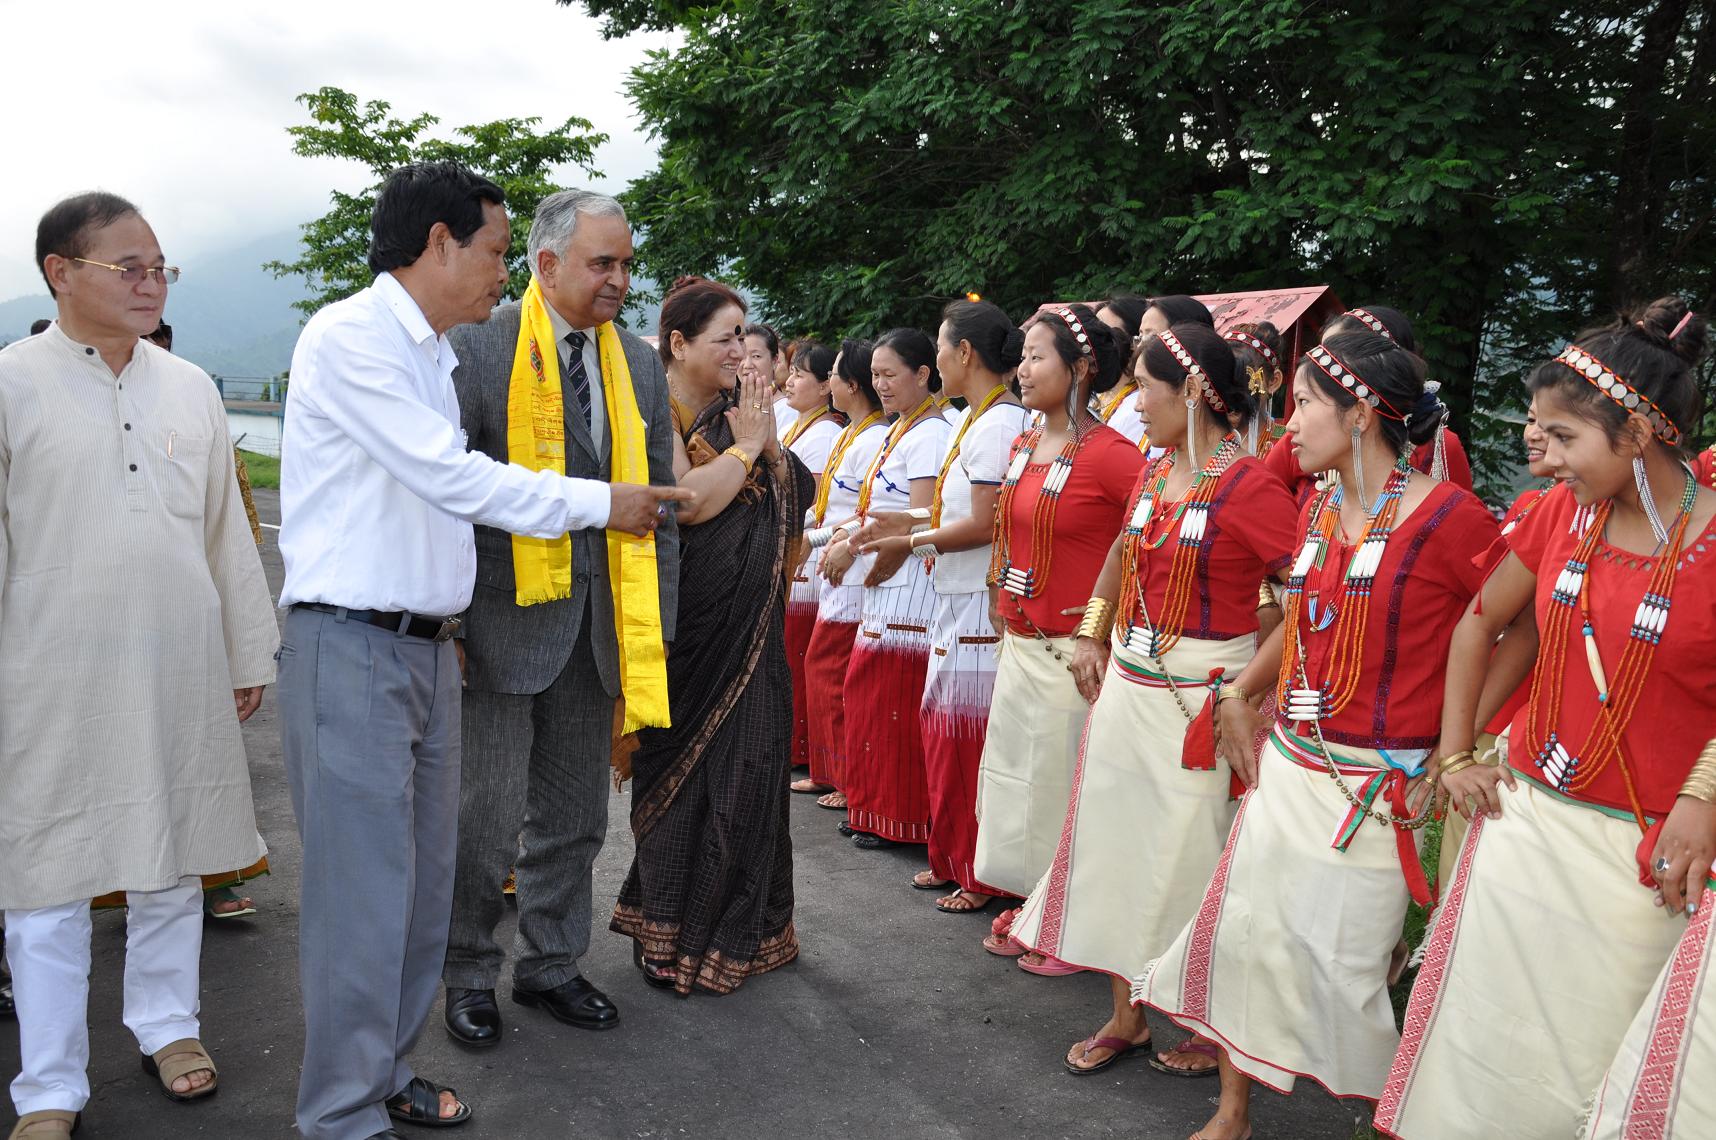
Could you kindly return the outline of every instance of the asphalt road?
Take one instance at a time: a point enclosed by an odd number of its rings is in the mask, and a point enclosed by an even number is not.
[[[621,1006],[622,1024],[607,1033],[582,1032],[511,1004],[500,990],[507,1039],[489,1052],[467,1052],[443,1034],[438,1006],[413,1059],[419,1073],[458,1088],[476,1110],[474,1122],[446,1135],[475,1139],[840,1137],[844,1140],[1185,1137],[1208,1117],[1216,1090],[1214,1079],[1189,1081],[1157,1074],[1135,1056],[1094,1077],[1074,1078],[1061,1068],[1065,1049],[1105,1021],[1109,984],[1097,975],[1040,979],[980,950],[988,916],[942,915],[906,879],[923,864],[909,852],[863,853],[835,834],[836,815],[799,796],[792,803],[800,959],[725,996],[682,999],[648,988],[631,965],[629,942],[606,931],[607,913],[631,858],[627,792],[611,796],[609,839],[596,867],[596,933],[583,970]],[[97,914],[91,1003],[92,1091],[81,1140],[167,1140],[180,1137],[289,1138],[302,1042],[295,953],[300,852],[284,778],[271,691],[245,732],[261,830],[269,845],[273,874],[250,887],[261,913],[247,921],[210,925],[203,955],[203,1039],[222,1068],[221,1094],[206,1103],[172,1105],[139,1070],[136,1047],[119,1018],[125,920],[119,912]],[[1260,1092],[1254,1118],[1259,1140],[1349,1140],[1368,1106],[1331,1099],[1307,1082],[1292,1098]],[[0,1025],[0,1071],[17,1072],[16,1030]],[[281,563],[270,533],[263,557],[277,594]],[[275,494],[257,493],[264,520],[279,521]],[[1175,1042],[1183,1034],[1153,1018],[1160,1041]]]

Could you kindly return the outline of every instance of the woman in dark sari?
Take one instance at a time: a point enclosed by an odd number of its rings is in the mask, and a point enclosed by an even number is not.
[[[814,483],[803,463],[778,445],[772,403],[761,379],[737,377],[744,350],[744,304],[729,287],[698,278],[681,278],[663,302],[659,332],[677,426],[675,465],[680,484],[698,492],[692,511],[682,513],[678,628],[666,662],[673,727],[642,730],[633,760],[632,823],[637,852],[615,909],[610,929],[634,938],[637,963],[650,984],[688,994],[694,985],[721,994],[796,957],[787,792],[793,710],[783,628],[788,579]]]

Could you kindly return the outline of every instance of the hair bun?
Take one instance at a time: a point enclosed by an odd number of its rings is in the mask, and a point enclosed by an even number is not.
[[[1693,311],[1682,297],[1670,295],[1655,300],[1630,318],[1631,323],[1660,347],[1670,350],[1689,364],[1695,364],[1702,356],[1706,346],[1708,325],[1704,318]]]
[[[1000,359],[1006,370],[1015,368],[1022,362],[1025,339],[1024,331],[1015,327],[1007,330],[1002,339],[999,350]]]
[[[1408,437],[1414,445],[1426,444],[1433,440],[1437,429],[1442,425],[1449,414],[1449,410],[1438,397],[1440,382],[1426,381],[1424,390],[1408,415],[1407,430]]]
[[[705,278],[698,275],[681,275],[675,279],[669,288],[666,295],[670,295],[681,290],[704,282]]]

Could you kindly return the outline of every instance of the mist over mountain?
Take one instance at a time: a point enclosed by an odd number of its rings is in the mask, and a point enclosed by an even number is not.
[[[291,261],[299,254],[298,231],[290,228],[229,250],[208,254],[182,263],[183,277],[170,291],[164,318],[174,330],[174,351],[210,373],[228,378],[271,378],[287,371],[304,315],[291,306],[307,294],[299,277],[276,278],[261,266],[269,260]],[[0,344],[24,338],[35,319],[55,316],[55,307],[46,291],[0,302]],[[659,307],[653,304],[645,306],[629,305],[621,316],[626,326],[644,335],[655,332]],[[639,291],[650,289],[651,282],[637,277],[633,287]]]

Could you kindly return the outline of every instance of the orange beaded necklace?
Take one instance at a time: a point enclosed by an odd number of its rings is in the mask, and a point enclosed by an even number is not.
[[[1407,457],[1402,456],[1390,473],[1341,578],[1336,597],[1319,606],[1317,591],[1306,601],[1306,581],[1313,567],[1321,568],[1338,529],[1343,489],[1339,484],[1324,494],[1313,513],[1307,537],[1288,579],[1284,609],[1285,640],[1276,700],[1291,721],[1306,722],[1336,715],[1348,705],[1357,690],[1362,671],[1369,605],[1374,581],[1395,522],[1410,470]],[[1321,633],[1333,627],[1332,646],[1320,687],[1313,687],[1303,668],[1302,609],[1309,633]]]
[[[990,583],[1022,598],[1033,598],[1039,593],[1049,573],[1053,554],[1054,520],[1060,497],[1068,482],[1078,453],[1092,434],[1087,425],[1091,422],[1087,411],[1073,422],[1071,433],[1046,473],[1032,512],[1030,563],[1024,566],[1015,564],[1011,543],[1011,510],[1018,482],[1034,457],[1035,448],[1042,435],[1042,425],[1032,427],[1017,443],[1013,459],[998,497],[992,558],[989,576]]]
[[[941,524],[943,489],[950,472],[959,455],[961,443],[966,433],[1007,391],[1006,385],[997,385],[976,405],[972,408],[954,436],[941,466],[935,484],[928,529],[934,529]]]
[[[1613,505],[1608,501],[1599,506],[1556,580],[1543,626],[1537,667],[1533,672],[1527,713],[1528,739],[1540,742],[1532,759],[1546,781],[1562,792],[1576,792],[1589,786],[1611,762],[1618,763],[1640,828],[1648,826],[1620,742],[1634,712],[1670,615],[1671,597],[1685,537],[1698,487],[1689,472],[1679,511],[1636,612],[1611,685],[1605,676],[1589,610],[1590,562],[1599,545]],[[1559,733],[1569,635],[1576,606],[1580,613],[1586,655],[1600,707],[1582,746],[1571,752]]]
[[[1155,463],[1134,503],[1129,522],[1122,535],[1122,577],[1119,623],[1124,632],[1123,645],[1158,659],[1171,650],[1181,638],[1194,589],[1196,566],[1207,529],[1209,509],[1223,475],[1242,452],[1238,434],[1230,432],[1196,475],[1157,530],[1157,510],[1178,452],[1173,450]],[[1145,552],[1160,549],[1174,533],[1178,533],[1162,607],[1155,622],[1150,621],[1145,602],[1145,577],[1142,564]]]
[[[881,410],[877,409],[868,413],[863,419],[849,424],[838,438],[833,446],[818,485],[813,511],[813,526],[820,526],[824,524],[831,490],[835,476],[845,455],[860,436],[870,428],[881,421],[883,414]]]
[[[918,422],[930,415],[939,415],[939,407],[934,394],[930,394],[911,414],[902,417],[891,427],[886,440],[871,465],[860,490],[857,513],[861,517],[866,516],[872,499],[875,482],[896,445]]]

